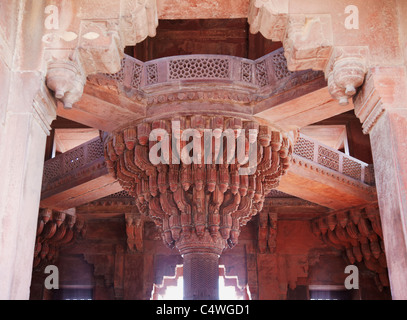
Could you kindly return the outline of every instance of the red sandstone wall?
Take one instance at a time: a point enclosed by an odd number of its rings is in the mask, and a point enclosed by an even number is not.
[[[62,249],[57,265],[60,269],[60,282],[62,287],[94,287],[94,299],[150,299],[153,283],[160,284],[164,275],[174,275],[176,265],[183,262],[177,251],[166,248],[160,240],[153,224],[147,223],[145,228],[144,253],[129,253],[126,249],[124,222],[120,217],[115,219],[96,219],[87,221],[87,231],[85,239]],[[257,217],[242,229],[238,245],[231,250],[226,250],[220,259],[220,264],[225,265],[227,276],[238,276],[238,284],[243,287],[248,284],[253,299],[282,299],[293,299],[308,298],[308,286],[317,285],[339,286],[344,284],[346,263],[339,252],[328,247],[313,235],[308,221],[284,220],[278,222],[277,231],[277,249],[274,253],[259,254],[257,246]],[[368,273],[364,273],[361,282],[365,290],[354,294],[355,298],[376,299],[389,298],[388,292],[380,293]],[[40,288],[45,276],[34,272],[31,299],[41,299],[45,296]]]

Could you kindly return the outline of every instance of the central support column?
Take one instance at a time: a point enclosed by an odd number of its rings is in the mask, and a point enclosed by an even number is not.
[[[198,236],[194,233],[187,237],[184,237],[175,244],[183,257],[184,298],[184,300],[219,300],[219,258],[223,250],[227,245],[226,240],[221,237],[211,237],[210,233],[207,229],[202,236]]]
[[[293,139],[286,134],[275,130],[271,126],[259,125],[255,120],[228,116],[194,114],[178,117],[176,121],[166,119],[147,121],[113,132],[105,141],[105,156],[107,165],[110,171],[129,194],[135,197],[138,210],[144,215],[152,219],[160,230],[163,242],[170,248],[176,247],[184,259],[184,300],[219,300],[218,284],[219,274],[218,260],[224,249],[233,247],[237,244],[241,226],[245,225],[252,217],[262,210],[265,195],[278,185],[280,178],[289,167],[292,151]],[[192,151],[194,157],[188,157]]]
[[[188,253],[183,256],[184,262],[183,267],[184,289],[184,300],[219,300],[219,255],[212,253],[201,253]]]

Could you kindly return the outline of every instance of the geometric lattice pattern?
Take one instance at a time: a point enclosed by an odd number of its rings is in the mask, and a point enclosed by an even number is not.
[[[104,156],[104,152],[103,145],[99,139],[97,139],[87,144],[86,149],[86,162],[88,163],[98,159]]]
[[[314,143],[301,137],[299,137],[294,147],[294,153],[302,157],[312,161],[314,160]]]
[[[147,84],[153,84],[158,83],[158,69],[157,64],[146,65],[147,77]]]
[[[272,55],[272,59],[274,66],[274,70],[277,80],[290,76],[293,72],[289,71],[287,68],[287,62],[283,51],[280,51]]]
[[[124,81],[124,67],[126,63],[126,57],[124,57],[121,62],[121,66],[120,70],[116,73],[112,74],[104,74],[108,77],[118,82],[119,83],[123,83]]]
[[[84,166],[94,161],[104,157],[104,151],[103,144],[98,136],[92,140],[66,152],[59,155],[45,162],[43,176],[43,187],[52,182],[56,179],[76,169]]]
[[[76,148],[69,152],[69,157],[67,156],[64,157],[64,173],[75,169],[83,165],[84,163],[84,147],[82,146],[83,147]]]
[[[43,185],[53,180],[61,174],[62,161],[62,157],[56,157],[47,161],[45,167],[44,165],[43,180]]]
[[[134,63],[133,67],[133,71],[132,73],[133,75],[131,85],[134,89],[135,88],[139,89],[141,85],[142,74],[143,66],[139,64],[135,63]]]
[[[241,78],[240,80],[244,82],[248,82],[251,83],[252,81],[252,64],[250,63],[242,62],[241,65]]]
[[[264,61],[262,61],[255,64],[255,70],[256,80],[257,84],[261,87],[265,86],[269,84],[267,69],[266,62]]]
[[[360,180],[361,178],[361,164],[346,157],[344,157],[343,160],[343,164],[342,173],[353,178]]]
[[[318,163],[326,167],[336,171],[339,171],[339,154],[329,149],[322,146],[318,146],[318,159],[317,163]]]
[[[178,59],[170,61],[169,66],[169,79],[173,80],[180,79],[225,79],[229,78],[229,59],[213,58],[192,58],[190,59]]]

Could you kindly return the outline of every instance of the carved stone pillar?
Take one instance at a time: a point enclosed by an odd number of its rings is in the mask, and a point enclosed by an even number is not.
[[[112,133],[105,140],[105,157],[109,170],[118,180],[124,189],[136,198],[136,203],[140,212],[154,221],[160,230],[164,243],[171,248],[176,247],[184,258],[185,299],[218,299],[218,259],[224,249],[233,247],[237,244],[241,226],[245,225],[254,215],[261,211],[266,194],[278,185],[280,178],[289,168],[293,145],[293,141],[288,134],[280,132],[268,125],[261,125],[252,119],[247,119],[236,116],[228,116],[192,114],[171,119],[149,120],[123,128]]]
[[[407,120],[407,108],[406,101],[407,83],[405,69],[401,67],[388,67],[386,68],[372,68],[367,74],[365,83],[354,101],[356,116],[360,119],[365,134],[369,133],[371,142],[375,173],[375,177],[386,256],[391,289],[393,299],[407,299],[407,275],[405,271],[407,267],[407,223],[406,219],[407,213],[407,156],[406,152]]]
[[[184,296],[184,300],[219,300],[219,286],[218,288],[219,280],[219,255],[215,253],[190,253],[183,255],[183,260]]]
[[[46,88],[40,87],[41,79],[33,73],[14,73],[4,126],[0,125],[0,149],[2,168],[2,178],[0,182],[0,270],[2,276],[0,280],[0,299],[28,299],[31,279],[40,193],[43,170],[44,156],[46,138],[52,120],[55,116],[56,107]]]

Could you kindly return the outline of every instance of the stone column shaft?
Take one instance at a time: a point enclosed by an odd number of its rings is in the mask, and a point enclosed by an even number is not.
[[[35,72],[12,72],[9,95],[4,122],[0,126],[0,149],[2,172],[0,182],[0,275],[0,299],[28,299],[31,280],[38,213],[40,198],[46,138],[50,124],[55,115],[55,107],[41,84],[41,76]]]
[[[189,253],[184,255],[183,273],[184,283],[184,300],[219,300],[219,255],[212,253]]]
[[[355,100],[355,113],[363,124],[364,133],[369,133],[371,142],[377,192],[382,227],[391,289],[393,299],[407,299],[407,249],[407,146],[406,142],[407,130],[407,111],[406,98],[407,78],[404,68],[394,67],[374,68],[368,74],[363,87]]]

